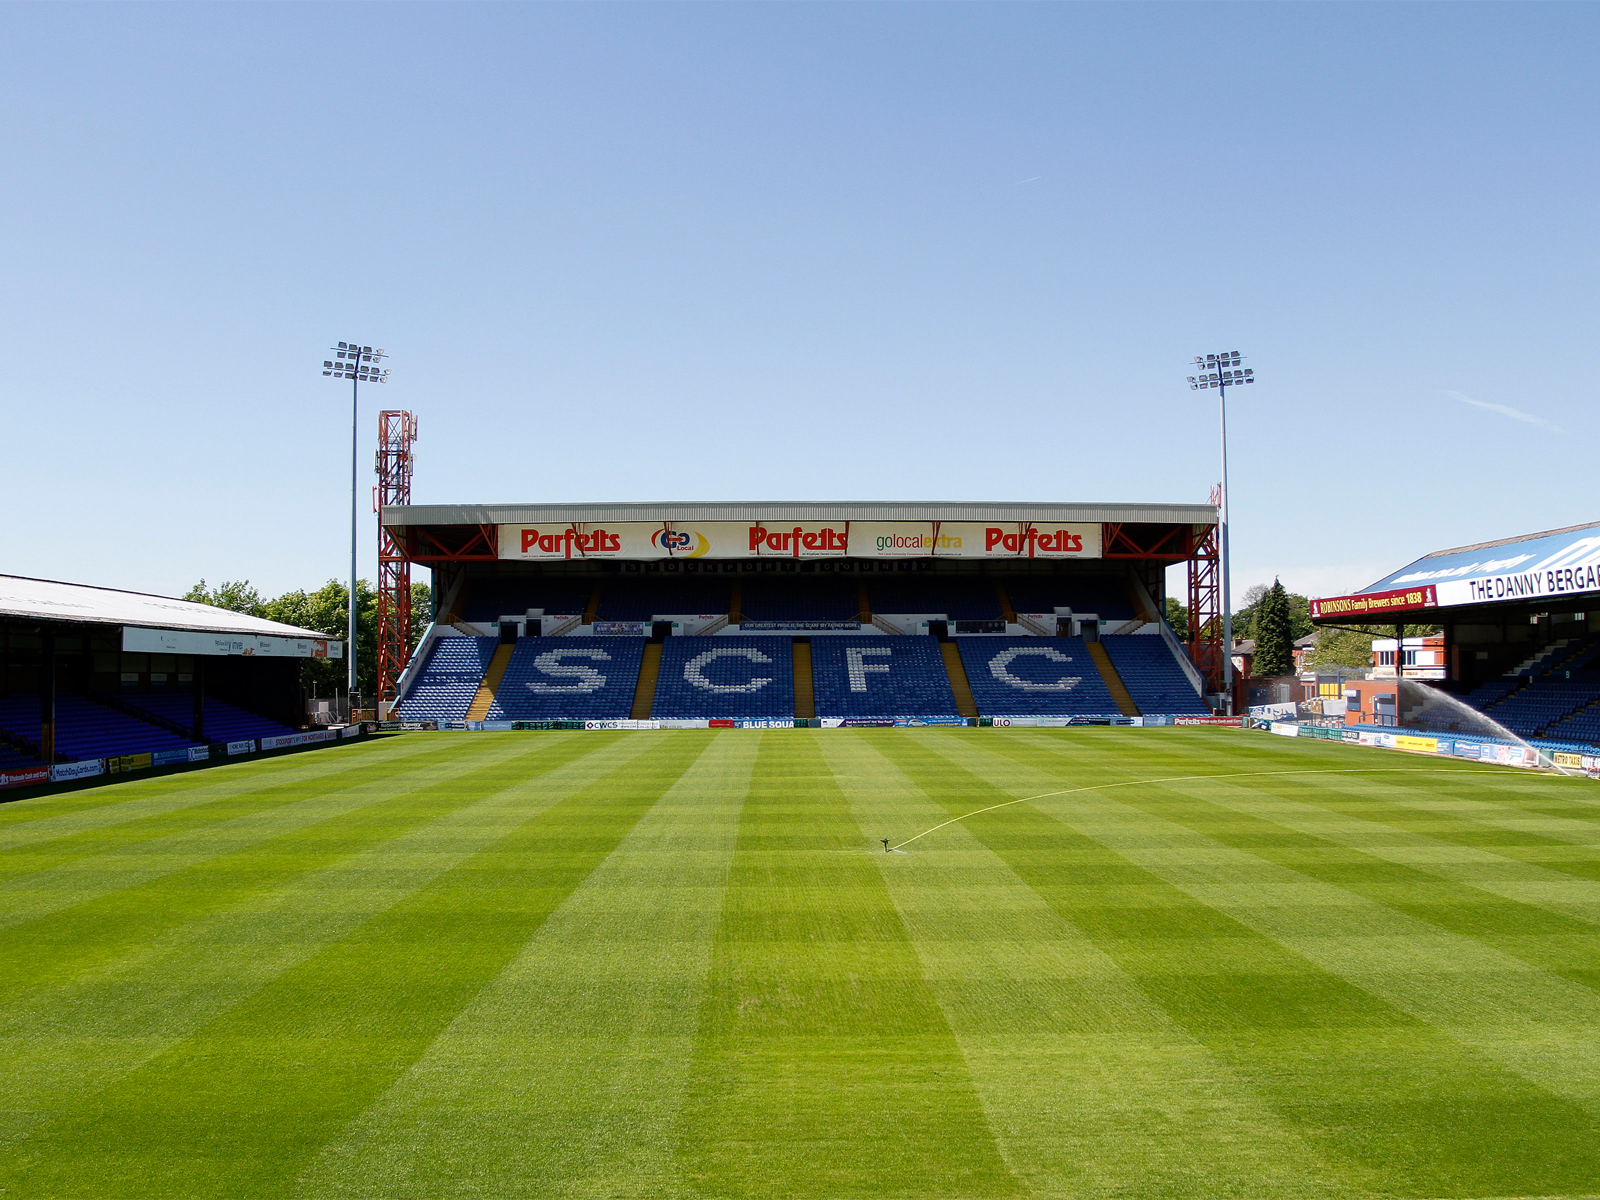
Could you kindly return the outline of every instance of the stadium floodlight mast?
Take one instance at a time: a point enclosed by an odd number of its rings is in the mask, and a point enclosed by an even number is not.
[[[341,340],[330,352],[333,357],[323,362],[322,376],[350,380],[352,384],[352,475],[351,528],[351,571],[348,598],[348,639],[346,647],[347,671],[347,703],[354,709],[357,693],[356,665],[357,587],[358,555],[357,529],[358,467],[357,463],[358,441],[357,423],[358,419],[359,385],[363,383],[385,383],[391,372],[380,364],[387,357],[384,350]]]
[[[1227,387],[1251,384],[1255,381],[1252,369],[1241,369],[1242,355],[1236,351],[1195,356],[1192,367],[1199,373],[1186,378],[1193,391],[1217,389],[1219,394],[1221,457],[1221,481],[1217,499],[1218,517],[1218,549],[1221,571],[1223,635],[1222,679],[1224,691],[1229,697],[1230,711],[1232,702],[1232,651],[1233,647],[1228,529],[1228,494],[1226,398]]]

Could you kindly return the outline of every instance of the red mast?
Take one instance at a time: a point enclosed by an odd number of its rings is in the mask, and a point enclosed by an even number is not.
[[[411,650],[411,610],[410,565],[402,550],[380,518],[378,533],[378,598],[377,641],[378,668],[377,697],[381,717],[386,717],[397,695],[397,683],[408,662]],[[383,506],[410,504],[414,456],[412,448],[417,436],[417,421],[412,413],[401,411],[381,411],[379,417],[376,469],[379,483],[374,496],[376,509],[381,513]]]

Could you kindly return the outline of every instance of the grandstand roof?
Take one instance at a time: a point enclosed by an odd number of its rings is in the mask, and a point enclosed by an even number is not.
[[[0,576],[0,617],[138,627],[250,636],[327,639],[326,634],[190,601],[122,590],[12,576]]]
[[[630,521],[790,521],[813,522],[844,521],[990,521],[1054,523],[1092,522],[1214,524],[1217,510],[1209,504],[1142,504],[924,501],[918,502],[880,501],[804,502],[800,501],[660,502],[637,503],[420,505],[386,506],[381,514],[384,525],[422,525],[574,523],[581,524]]]
[[[1431,552],[1363,589],[1367,592],[1397,587],[1413,582],[1490,575],[1513,569],[1541,569],[1559,559],[1560,566],[1590,565],[1600,561],[1600,521],[1507,538]],[[1507,548],[1504,554],[1489,555],[1479,552]],[[1570,538],[1565,535],[1585,533],[1588,537]],[[1528,566],[1535,558],[1545,560]]]
[[[1322,598],[1313,602],[1312,620],[1333,620],[1392,613],[1453,608],[1514,605],[1531,610],[1549,608],[1552,601],[1584,608],[1600,600],[1600,521],[1431,552],[1348,596]]]

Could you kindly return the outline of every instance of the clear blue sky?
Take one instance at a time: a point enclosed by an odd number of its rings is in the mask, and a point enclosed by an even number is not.
[[[1355,588],[1428,549],[1596,519],[1594,371],[1600,9],[1592,5],[149,5],[0,6],[0,279],[4,403],[0,571],[176,593],[194,581],[248,578],[270,594],[347,572],[349,392],[319,375],[326,346],[352,336],[390,349],[395,382],[362,405],[363,572],[371,577],[370,444],[379,406],[412,408],[420,417],[419,502],[787,498],[1203,501],[1217,475],[1214,403],[1182,383],[1191,354],[1240,348],[1263,380],[1238,398],[1232,439],[1236,594],[1275,575],[1314,595]]]

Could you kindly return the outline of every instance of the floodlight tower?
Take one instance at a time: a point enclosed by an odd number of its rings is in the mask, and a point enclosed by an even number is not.
[[[1221,667],[1224,692],[1232,699],[1232,626],[1228,523],[1228,483],[1226,429],[1226,391],[1228,387],[1254,383],[1253,369],[1239,369],[1243,357],[1236,351],[1194,357],[1194,367],[1201,373],[1186,377],[1192,390],[1219,389],[1219,406],[1221,453],[1221,482],[1218,497],[1218,548],[1222,579],[1221,593],[1223,651]]]
[[[339,379],[348,378],[352,384],[352,479],[351,522],[351,572],[348,599],[347,694],[352,711],[356,702],[357,553],[358,439],[357,425],[360,382],[384,383],[391,372],[380,365],[386,355],[384,350],[349,342],[340,342],[329,352],[335,356],[323,363],[323,376]]]

